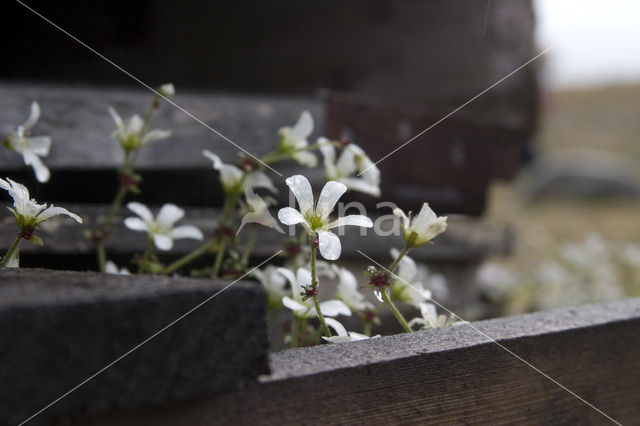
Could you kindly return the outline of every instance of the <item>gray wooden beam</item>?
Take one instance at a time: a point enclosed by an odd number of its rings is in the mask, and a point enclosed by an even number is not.
[[[262,290],[253,283],[237,283],[222,292],[226,283],[193,279],[146,276],[119,276],[106,274],[14,269],[0,269],[0,424],[15,424],[26,419],[209,298],[207,303],[170,327],[38,416],[37,421],[74,413],[99,413],[118,408],[130,408],[140,404],[158,404],[241,388],[268,370],[265,319],[266,300]]]
[[[640,378],[640,341],[637,337],[640,329],[640,298],[617,302],[572,308],[479,322],[450,328],[384,337],[365,341],[290,350],[273,355],[271,359],[272,374],[244,390],[184,403],[118,413],[98,419],[81,419],[83,424],[155,425],[226,424],[566,424],[611,424],[607,418],[505,350],[511,351],[614,419],[625,424],[634,424],[640,417],[640,394],[636,391]]]

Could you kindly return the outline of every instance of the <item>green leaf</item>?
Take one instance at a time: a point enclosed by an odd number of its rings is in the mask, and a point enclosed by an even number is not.
[[[30,242],[35,245],[39,246],[43,246],[43,240],[39,237],[35,235],[33,235],[27,240]]]

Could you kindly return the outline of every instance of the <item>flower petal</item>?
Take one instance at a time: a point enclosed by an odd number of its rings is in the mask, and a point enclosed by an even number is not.
[[[333,210],[340,197],[347,191],[347,187],[343,184],[335,181],[328,181],[323,188],[318,199],[315,212],[320,215],[323,220],[328,218],[328,217]]]
[[[333,317],[338,315],[351,316],[351,311],[347,305],[343,302],[338,300],[331,300],[325,301],[320,303],[320,308],[324,316]]]
[[[129,217],[124,220],[124,225],[129,229],[136,231],[148,231],[149,228],[146,222],[145,222],[141,219],[137,217]]]
[[[30,165],[33,169],[39,182],[47,182],[50,178],[50,171],[36,154],[29,150],[25,150],[22,154],[26,165]]]
[[[286,296],[282,298],[282,304],[289,309],[292,310],[295,314],[300,315],[305,314],[309,309],[310,308],[301,303],[294,300],[287,296]]]
[[[313,209],[313,195],[311,186],[307,178],[302,175],[295,175],[286,179],[286,183],[289,187],[298,202],[300,208],[300,212],[304,214],[308,211]]]
[[[25,122],[21,125],[26,131],[30,130],[36,123],[38,120],[40,116],[40,108],[38,103],[36,102],[32,102],[29,115]]]
[[[169,236],[162,234],[153,234],[153,238],[155,246],[160,250],[166,251],[170,250],[173,246],[173,241]]]
[[[78,223],[82,223],[82,219],[76,214],[70,212],[66,209],[61,207],[54,207],[52,204],[50,207],[45,209],[41,214],[39,214],[37,218],[39,223],[51,217],[62,214],[70,217],[77,221]]]
[[[341,244],[338,236],[329,231],[322,230],[318,230],[319,246],[320,253],[325,259],[330,260],[336,260],[340,257],[341,251]]]
[[[372,220],[366,216],[362,215],[350,215],[343,217],[339,218],[326,226],[327,229],[330,229],[341,226],[358,226],[362,227],[371,228],[373,224]]]
[[[297,137],[301,139],[305,139],[312,133],[313,129],[313,119],[310,113],[305,110],[301,114],[298,120],[291,130]]]
[[[172,133],[170,130],[165,130],[155,129],[150,131],[146,132],[142,138],[141,142],[143,146],[155,141],[165,139],[170,137]]]
[[[290,270],[286,268],[278,267],[277,269],[278,273],[279,273],[285,277],[289,282],[292,288],[292,292],[295,296],[300,291],[297,282],[296,278],[293,272]]]
[[[163,205],[160,210],[157,216],[155,222],[163,228],[170,229],[174,223],[181,219],[185,215],[184,210],[172,203],[168,203]]]
[[[278,189],[274,186],[272,180],[264,172],[260,171],[254,171],[246,176],[244,181],[246,185],[256,188],[265,188],[269,190],[273,193],[279,193]]]
[[[317,165],[317,159],[316,155],[311,152],[307,151],[299,151],[292,154],[293,159],[297,161],[300,164],[312,168]]]
[[[336,164],[336,169],[337,167],[338,173],[342,176],[348,176],[353,174],[357,170],[357,166],[356,166],[354,153],[350,149],[345,149],[340,156]]]
[[[301,213],[293,208],[289,207],[285,207],[280,209],[278,213],[278,218],[283,224],[288,225],[295,225],[301,223],[306,222],[305,218],[303,217]]]
[[[142,204],[138,202],[130,202],[127,204],[127,208],[139,216],[146,223],[151,223],[154,221],[153,216],[149,208]]]
[[[173,229],[171,233],[171,238],[176,239],[181,239],[186,238],[200,240],[204,238],[202,231],[196,227],[191,225],[184,225]]]
[[[49,154],[52,142],[51,136],[36,136],[27,138],[28,145],[28,149],[34,153],[39,156],[46,156]]]
[[[326,325],[330,327],[336,332],[337,336],[345,337],[349,336],[345,327],[338,321],[332,318],[325,318],[325,321]]]
[[[113,107],[109,106],[108,111],[115,123],[119,132],[123,133],[126,131],[124,123],[121,117],[120,116]]]
[[[335,179],[338,181],[346,185],[349,190],[355,191],[364,193],[375,197],[379,197],[381,195],[381,191],[378,185],[372,184],[361,178],[351,177],[342,177]]]
[[[307,269],[303,268],[299,268],[296,272],[296,280],[299,288],[300,287],[307,286],[311,285],[312,280],[312,276],[311,272]]]

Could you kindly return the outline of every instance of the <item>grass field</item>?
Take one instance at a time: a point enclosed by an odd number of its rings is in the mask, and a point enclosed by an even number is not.
[[[582,243],[589,234],[597,234],[606,244],[607,254],[599,257],[615,257],[624,247],[640,243],[640,199],[635,198],[617,199],[598,198],[572,199],[542,199],[532,203],[526,202],[523,192],[526,185],[526,172],[513,182],[498,182],[491,187],[489,206],[486,216],[491,219],[507,222],[514,227],[516,238],[515,250],[512,257],[496,261],[498,265],[521,274],[520,280],[531,281],[531,275],[537,274],[542,263],[546,260],[557,260],[559,253],[567,243]],[[590,150],[622,158],[629,165],[640,172],[640,86],[630,86],[544,94],[541,115],[541,126],[535,150],[537,158],[568,156],[578,150]],[[514,306],[506,309],[507,313],[536,309],[535,303],[523,302],[506,301]],[[630,275],[625,269],[624,277],[610,280],[623,281],[627,284],[615,283],[611,285],[627,285],[629,280],[639,280],[640,274],[635,270]],[[640,284],[635,282],[627,292],[635,293]],[[597,269],[610,268],[610,265],[592,265]],[[543,290],[532,287],[527,291],[534,292]],[[558,306],[566,304],[566,300],[559,300]],[[613,259],[614,269],[619,260]],[[574,271],[585,275],[586,271]],[[606,278],[596,278],[602,282]]]

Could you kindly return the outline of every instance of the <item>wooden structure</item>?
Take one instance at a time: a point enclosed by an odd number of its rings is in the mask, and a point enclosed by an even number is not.
[[[214,300],[210,298],[222,288],[202,280],[179,279],[152,285],[149,277],[102,276],[94,273],[66,273],[37,270],[1,270],[0,275],[2,342],[10,342],[5,348],[1,384],[3,421],[12,424],[24,420],[100,369],[197,306],[202,305],[174,327],[168,329],[33,419],[33,424],[55,422],[80,425],[303,424],[449,424],[457,422],[491,424],[580,424],[635,423],[640,415],[640,398],[636,390],[640,376],[639,355],[640,298],[458,325],[450,328],[384,337],[364,341],[296,349],[270,355],[270,372],[264,371],[264,328],[259,326],[262,301],[250,283],[236,283]],[[38,325],[39,334],[27,333],[18,324]],[[122,319],[130,312],[141,320],[123,326]],[[231,314],[241,302],[244,315]]]

